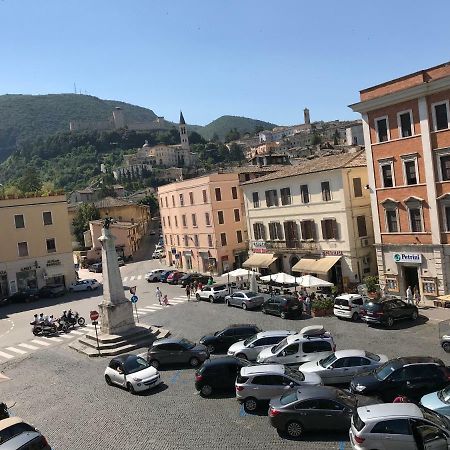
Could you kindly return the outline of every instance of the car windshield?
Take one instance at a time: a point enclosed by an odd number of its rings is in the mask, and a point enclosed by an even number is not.
[[[195,345],[195,344],[190,341],[186,339],[181,339],[178,343],[187,349],[191,349],[196,346]]]
[[[146,360],[140,357],[129,357],[126,361],[124,365],[125,373],[127,374],[131,374],[137,372],[138,372],[149,367],[149,365]]]
[[[248,338],[244,341],[244,345],[247,346],[254,342],[257,338],[257,334],[254,335]]]
[[[330,364],[334,363],[337,359],[334,353],[327,357],[319,360],[319,362],[320,366],[324,367],[324,368],[329,366]]]
[[[437,395],[440,400],[445,403],[450,404],[450,386],[449,386],[439,391],[438,391]]]
[[[447,417],[429,409],[421,406],[419,406],[423,414],[425,419],[431,422],[437,426],[442,429],[450,430],[450,421]]]
[[[305,380],[305,376],[304,375],[301,371],[292,369],[293,368],[285,367],[285,374],[296,381],[303,381]]]
[[[286,345],[287,345],[287,337],[280,342],[280,343],[276,345],[271,348],[271,352],[274,354],[278,352],[280,350]]]
[[[391,362],[387,362],[375,370],[375,375],[378,380],[382,381],[386,379],[393,371],[394,373],[395,368],[393,367]]]
[[[295,392],[288,392],[282,395],[281,399],[280,397],[280,402],[282,405],[286,405],[296,401],[298,400],[297,391],[293,391]]]
[[[381,358],[380,357],[379,355],[371,353],[366,351],[365,354],[368,358],[374,361],[379,362]]]

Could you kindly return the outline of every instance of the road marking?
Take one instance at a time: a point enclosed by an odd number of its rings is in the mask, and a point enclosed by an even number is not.
[[[18,344],[18,346],[29,349],[30,350],[37,350],[38,348],[38,347],[24,343],[20,343],[22,344]]]
[[[59,337],[67,339],[72,339],[72,337],[68,334],[60,334]]]
[[[150,312],[150,311],[143,309],[137,309],[138,313],[142,315],[142,314],[146,314]]]
[[[0,357],[6,358],[7,359],[11,359],[15,357],[13,356],[8,354],[1,351],[0,352]]]
[[[84,326],[94,328],[95,326],[91,324],[87,324]]]
[[[14,352],[20,354],[24,354],[28,353],[27,351],[15,348],[16,347],[7,347],[6,350]]]
[[[127,276],[123,278],[123,281],[127,281],[128,280],[128,276]]]
[[[52,337],[47,338],[52,341],[58,342],[62,342],[62,340],[60,338]]]
[[[179,370],[177,371],[176,371],[173,375],[170,380],[170,384],[171,383],[175,384],[179,379],[181,375],[181,371]]]
[[[136,280],[135,279],[136,277],[135,276],[131,276],[130,281]]]
[[[73,330],[69,332],[71,333],[70,334],[80,335],[84,335],[86,333],[80,332],[82,331]]]
[[[155,303],[150,306],[153,306],[158,308],[162,308],[163,306],[161,304]]]
[[[181,300],[173,299],[169,301],[176,304],[184,303],[187,301],[185,300]]]
[[[142,279],[142,275],[138,275],[140,276],[137,276],[137,280],[141,280]]]
[[[44,346],[50,346],[51,344],[47,342],[36,339],[32,340],[31,342]]]

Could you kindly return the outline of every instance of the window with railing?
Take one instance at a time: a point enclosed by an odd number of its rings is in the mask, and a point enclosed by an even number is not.
[[[301,224],[301,236],[302,240],[316,240],[315,224],[314,220],[302,220],[300,226]]]
[[[269,225],[269,232],[270,240],[282,240],[283,238],[283,234],[282,227],[280,222],[270,222]]]
[[[298,247],[299,239],[298,226],[296,222],[294,221],[287,221],[283,223],[284,229],[284,234],[287,248],[294,248]]]
[[[323,239],[327,240],[330,239],[338,239],[338,227],[337,223],[335,219],[325,219],[321,221],[322,235]]]

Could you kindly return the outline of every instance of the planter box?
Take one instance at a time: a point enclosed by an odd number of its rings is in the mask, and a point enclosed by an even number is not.
[[[321,317],[332,316],[333,314],[333,309],[327,309],[325,310],[321,309],[319,310],[312,310],[312,317]]]

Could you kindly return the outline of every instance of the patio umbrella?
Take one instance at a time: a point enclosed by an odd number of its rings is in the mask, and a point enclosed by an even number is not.
[[[281,272],[276,274],[264,276],[260,278],[261,280],[266,281],[272,281],[281,284],[291,284],[298,283],[299,279],[297,276],[297,278],[291,275]]]
[[[229,291],[231,294],[230,277],[234,278],[238,278],[246,276],[249,278],[250,276],[255,277],[256,275],[260,275],[260,273],[258,272],[242,268],[239,268],[232,271],[226,273],[221,276],[222,277],[226,277],[228,281],[229,289]],[[256,277],[255,280],[256,282]]]
[[[319,287],[328,287],[334,286],[333,283],[329,282],[313,276],[311,275],[305,275],[297,278],[297,283],[301,286],[306,288]]]

